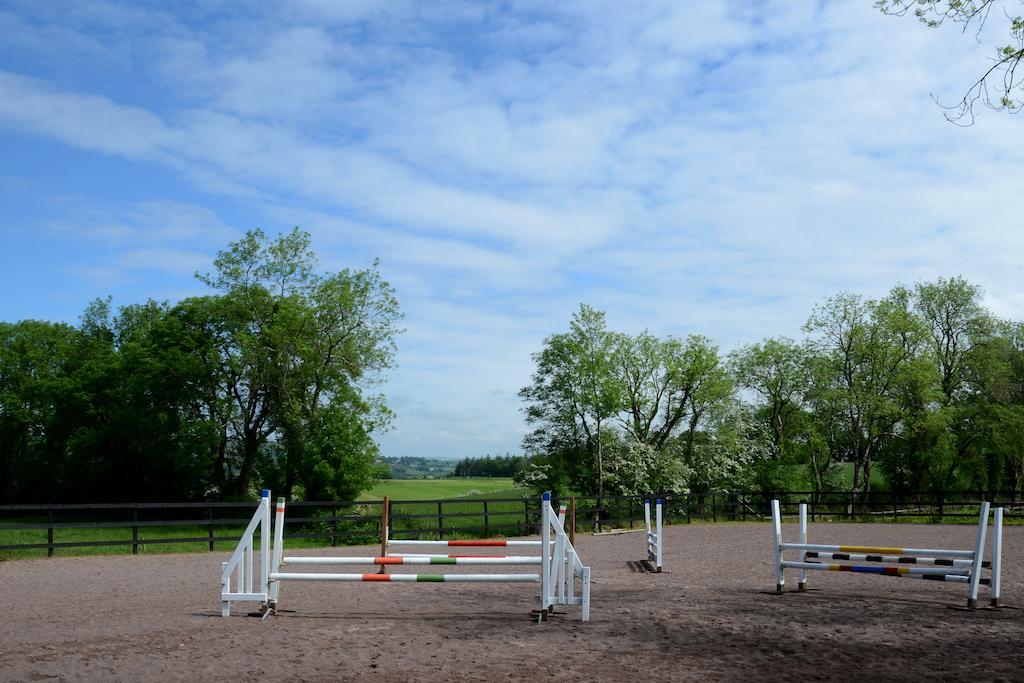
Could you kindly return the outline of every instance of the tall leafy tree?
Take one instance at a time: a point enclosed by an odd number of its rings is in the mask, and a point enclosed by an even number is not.
[[[838,429],[835,445],[845,450],[845,459],[853,463],[852,491],[869,491],[872,463],[886,441],[893,436],[904,415],[904,409],[898,398],[903,386],[919,367],[914,363],[924,344],[924,332],[919,322],[908,309],[910,295],[905,289],[896,288],[885,300],[866,300],[854,294],[840,294],[815,307],[804,329],[813,336],[811,343],[814,353],[816,392],[820,402],[831,407],[830,415]]]
[[[741,347],[730,355],[730,368],[739,386],[753,392],[757,397],[776,450],[780,455],[784,455],[795,424],[801,415],[811,379],[807,356],[804,347],[789,339],[777,338]]]
[[[705,337],[693,334],[684,341],[671,337],[662,340],[645,331],[637,336],[618,335],[615,351],[615,371],[620,382],[625,414],[621,421],[623,427],[631,438],[659,450],[663,449],[671,438],[681,432],[686,434],[686,457],[692,455],[693,437],[702,419],[717,405],[732,396],[732,384],[727,371],[722,364],[716,347]]]
[[[977,422],[987,420],[990,412],[982,390],[985,376],[992,376],[991,368],[985,367],[999,361],[991,352],[991,345],[996,329],[997,322],[981,303],[982,290],[959,277],[915,284],[912,299],[914,312],[921,322],[926,336],[928,360],[938,377],[937,391],[929,393],[924,386],[907,396],[913,401],[915,425],[925,427],[916,432],[924,435],[922,446],[928,449],[929,456],[923,460],[933,484],[948,489],[954,483],[957,472],[980,444],[976,443],[984,431]]]
[[[998,422],[993,435],[994,449],[1005,455],[1005,485],[1000,488],[1018,492],[1024,484],[1024,323],[1008,322],[1003,325],[997,343],[993,345],[995,353],[1002,355],[1004,372],[999,374],[994,373],[986,382],[986,392]]]
[[[529,452],[546,454],[553,462],[549,463],[554,469],[567,471],[572,480],[589,484],[598,495],[604,494],[604,470],[603,455],[609,419],[619,412],[621,404],[621,389],[614,371],[613,358],[616,336],[607,329],[604,313],[582,304],[572,318],[569,332],[552,335],[545,339],[543,349],[533,356],[536,366],[531,385],[522,389],[519,395],[524,399],[527,422],[536,426],[534,431],[525,437],[524,446]]]
[[[70,480],[64,473],[67,445],[75,430],[82,397],[75,384],[75,374],[81,363],[82,333],[76,328],[66,324],[28,320],[15,323],[0,323],[0,498],[7,501],[40,502],[59,500],[66,491]]]
[[[247,488],[261,448],[273,435],[283,454],[284,491],[301,482],[314,497],[347,495],[367,482],[377,450],[369,434],[387,425],[391,415],[381,397],[364,393],[392,363],[400,313],[393,289],[379,274],[376,262],[371,269],[318,275],[308,234],[296,229],[272,242],[260,230],[253,231],[217,255],[215,273],[199,276],[202,281],[221,292],[220,300],[233,324],[224,332],[225,384],[230,396],[228,424],[240,447],[239,469],[231,488],[241,492]],[[351,486],[337,472],[347,472]]]
[[[930,351],[941,375],[941,388],[945,405],[951,405],[975,393],[973,382],[978,373],[978,366],[984,359],[984,348],[996,331],[996,321],[981,302],[983,292],[980,287],[971,284],[961,277],[940,278],[934,282],[921,282],[915,286],[913,294],[913,308],[924,324]]]

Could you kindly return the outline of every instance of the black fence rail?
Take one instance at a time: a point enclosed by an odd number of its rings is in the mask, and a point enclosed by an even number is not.
[[[66,505],[0,505],[0,557],[46,554],[84,549],[138,553],[165,548],[178,551],[227,550],[235,545],[257,505],[253,502],[226,503],[165,503]],[[830,493],[783,491],[775,492],[718,492],[662,495],[665,524],[704,522],[749,522],[770,519],[770,500],[779,498],[784,515],[797,515],[797,503],[806,502],[813,521],[904,522],[969,522],[976,520],[981,501],[988,500],[1003,506],[1008,523],[1024,519],[1024,501],[1018,493],[1010,492]],[[390,537],[396,539],[439,539],[524,536],[539,533],[541,505],[535,496],[518,498],[389,501]],[[284,537],[315,545],[379,544],[384,501],[314,501],[288,503]],[[575,531],[585,532],[640,528],[645,524],[642,496],[577,496],[560,500],[575,507]]]
[[[205,544],[212,552],[218,542],[237,542],[238,530],[247,524],[256,505],[250,502],[233,503],[141,503],[62,505],[0,505],[0,551],[46,550],[47,556],[53,556],[56,549],[123,546],[136,555],[143,545],[186,544]]]

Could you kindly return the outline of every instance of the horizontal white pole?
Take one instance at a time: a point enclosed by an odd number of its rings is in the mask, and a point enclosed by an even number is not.
[[[392,556],[384,558],[378,557],[355,556],[351,557],[296,557],[282,558],[281,564],[286,565],[461,565],[541,565],[541,560],[540,556],[496,557],[460,557],[456,558],[442,557],[424,557]]]
[[[388,545],[442,546],[455,547],[510,547],[514,546],[527,547],[540,547],[542,541],[536,540],[489,540],[471,541],[455,540],[451,541],[439,540],[410,540],[388,539]]]
[[[403,558],[408,557],[435,558],[483,557],[505,558],[516,557],[535,557],[539,558],[541,556],[527,556],[505,555],[482,555],[455,553],[452,554],[426,553],[388,552],[387,557]]]
[[[221,593],[221,601],[258,601],[265,602],[267,599],[267,593]]]
[[[270,579],[281,581],[329,581],[352,582],[378,582],[382,583],[399,582],[416,582],[420,583],[439,582],[537,582],[541,579],[539,574],[451,574],[433,575],[411,574],[342,574],[320,573],[270,573]]]
[[[945,580],[950,582],[954,582],[967,583],[970,581],[970,576],[959,575],[955,575],[947,574],[945,576]],[[983,584],[986,580],[981,580]]]

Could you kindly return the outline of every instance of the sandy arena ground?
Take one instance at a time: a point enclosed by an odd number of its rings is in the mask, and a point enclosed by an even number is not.
[[[593,571],[591,623],[581,624],[575,607],[541,625],[530,620],[538,589],[533,584],[389,584],[287,583],[281,588],[281,614],[264,621],[246,616],[254,604],[238,603],[231,618],[220,617],[218,574],[225,553],[57,558],[0,563],[5,618],[0,621],[0,679],[7,680],[414,680],[809,680],[1024,680],[1024,609],[969,611],[949,608],[966,604],[966,585],[909,579],[817,572],[809,574],[810,592],[775,595],[769,524],[677,525],[666,529],[664,574],[637,573],[634,561],[644,556],[641,533],[577,537],[579,553]],[[867,545],[970,548],[974,540],[973,526],[811,524],[810,541]],[[1007,527],[1004,540],[1003,603],[1024,605],[1024,527]],[[287,553],[373,555],[371,547]],[[420,571],[490,571],[491,567],[418,567]],[[787,588],[795,588],[796,572],[787,575]],[[492,568],[513,573],[530,567]],[[795,525],[784,530],[795,541]],[[986,586],[979,597],[988,603]]]

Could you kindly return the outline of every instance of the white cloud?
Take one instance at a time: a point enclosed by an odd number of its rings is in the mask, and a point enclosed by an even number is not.
[[[37,133],[53,136],[69,144],[86,149],[121,155],[131,159],[158,158],[162,147],[173,142],[173,134],[164,124],[160,117],[140,108],[121,106],[105,97],[59,92],[39,81],[16,74],[0,71],[0,119],[11,125]]]
[[[985,287],[989,304],[998,314],[1024,319],[1023,231],[1015,220],[1021,161],[1018,121],[992,114],[967,131],[947,125],[929,95],[954,99],[984,65],[984,49],[966,36],[880,15],[869,3],[765,3],[741,7],[710,4],[526,1],[509,6],[463,2],[429,4],[295,0],[276,9],[257,5],[222,13],[217,6],[146,17],[118,3],[101,3],[60,16],[35,8],[32,21],[0,17],[25,31],[18,44],[44,61],[46,36],[64,36],[72,51],[103,65],[102,46],[131,58],[138,82],[122,83],[123,98],[58,70],[0,67],[0,126],[171,171],[198,188],[194,197],[127,201],[73,221],[82,234],[110,249],[111,278],[158,269],[183,276],[256,217],[268,230],[298,224],[312,231],[325,268],[364,267],[378,255],[408,315],[397,368],[386,387],[400,415],[395,434],[383,438],[388,449],[463,455],[516,449],[523,428],[515,391],[529,379],[529,354],[583,302],[605,309],[613,326],[662,334],[706,333],[726,347],[770,335],[796,336],[812,305],[844,288],[877,297],[899,282],[961,274]],[[199,208],[213,195],[225,199],[216,212]]]

